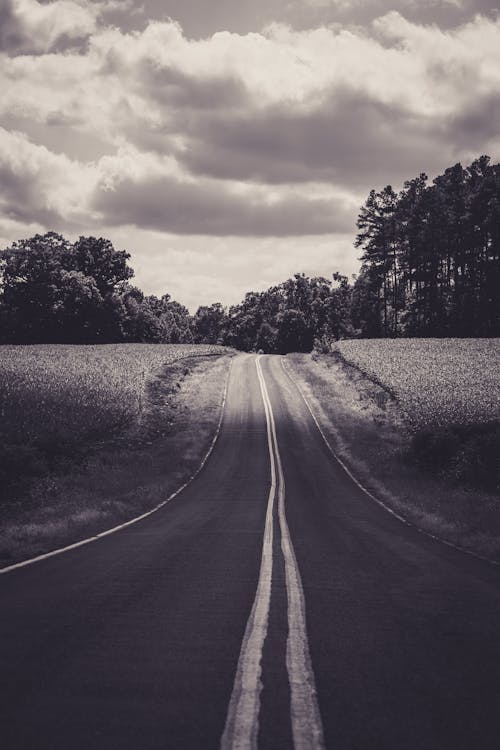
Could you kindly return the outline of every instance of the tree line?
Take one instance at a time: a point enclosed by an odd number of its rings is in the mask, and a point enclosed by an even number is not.
[[[309,278],[303,274],[297,274],[284,282],[260,293],[248,292],[240,304],[231,306],[227,312],[219,305],[199,308],[195,316],[195,330],[200,334],[210,320],[213,324],[212,332],[218,330],[221,342],[244,351],[262,351],[266,353],[285,353],[295,351],[310,352],[315,343],[354,335],[350,320],[350,307],[352,288],[346,276],[334,272],[331,280],[320,277]]]
[[[242,303],[226,309],[219,303],[200,307],[194,315],[167,294],[160,297],[145,294],[129,282],[135,273],[129,265],[130,253],[115,250],[111,242],[104,238],[81,237],[73,244],[54,231],[16,242],[0,253],[0,342],[24,344],[37,343],[76,343],[80,344],[126,342],[169,343],[219,343],[245,350],[261,350],[267,352],[310,351],[316,338],[322,335],[335,338],[349,334],[349,310],[351,289],[346,277],[335,274],[331,281],[297,274],[291,279],[262,293],[248,293]]]
[[[242,350],[275,353],[311,350],[315,344],[327,349],[332,340],[348,337],[440,336],[500,336],[500,166],[483,155],[466,168],[458,163],[429,183],[425,173],[405,182],[398,195],[391,186],[371,191],[358,216],[355,246],[361,251],[361,270],[353,282],[338,272],[329,279],[299,274],[263,292],[248,292],[242,302],[227,309],[220,303],[199,307],[194,315],[168,295],[146,295],[131,283],[133,273],[128,252],[115,250],[109,239],[82,236],[73,244],[54,231],[17,242],[0,252],[0,343],[100,343],[123,342],[226,344]]]
[[[145,295],[129,282],[134,273],[128,262],[130,255],[124,251],[116,251],[109,240],[92,237],[81,237],[72,244],[59,234],[48,232],[15,243],[0,253],[0,340],[4,343],[76,343],[155,342],[189,343],[193,340],[188,310],[165,294],[160,298]]]
[[[489,156],[481,156],[465,168],[459,163],[447,169],[429,184],[427,175],[423,174],[405,182],[399,195],[389,185],[379,192],[372,190],[360,212],[357,224],[358,230],[355,246],[361,250],[361,270],[354,285],[351,309],[353,327],[364,337],[426,336],[495,336],[500,334],[500,164],[491,164]]]

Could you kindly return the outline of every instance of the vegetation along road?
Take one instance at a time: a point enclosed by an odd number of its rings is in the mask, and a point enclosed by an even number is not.
[[[0,575],[0,638],[2,694],[0,723],[4,750],[112,749],[175,750],[194,748],[296,748],[454,750],[497,748],[500,729],[500,568],[444,545],[406,525],[372,501],[331,455],[303,398],[278,357],[247,354],[234,359],[219,436],[208,461],[194,480],[166,506],[141,520],[93,542]]]

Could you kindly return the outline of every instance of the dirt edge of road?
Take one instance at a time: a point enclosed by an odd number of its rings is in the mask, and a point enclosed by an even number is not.
[[[496,562],[500,561],[500,521],[498,517],[498,498],[486,492],[459,487],[423,474],[409,457],[410,436],[397,404],[387,391],[356,370],[336,359],[319,355],[293,354],[287,356],[285,361],[290,373],[296,380],[334,451],[367,490],[393,511],[424,531],[454,545]]]
[[[109,439],[91,446],[62,472],[35,480],[25,501],[3,510],[0,537],[0,568],[64,547],[123,523],[151,509],[167,498],[194,475],[210,447],[219,425],[222,404],[232,355],[179,360],[166,367],[146,384],[144,408],[140,419],[123,432]]]

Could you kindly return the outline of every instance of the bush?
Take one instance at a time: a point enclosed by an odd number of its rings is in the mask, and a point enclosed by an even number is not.
[[[456,454],[460,445],[460,441],[458,435],[450,428],[442,428],[434,431],[429,430],[425,430],[418,433],[413,437],[412,448],[416,456],[418,463],[424,468],[432,472],[438,472],[451,461]]]
[[[2,441],[0,444],[0,503],[3,504],[10,502],[13,485],[21,483],[35,476],[42,476],[47,470],[47,463],[43,454],[38,447],[32,444],[21,445],[17,444],[9,444]]]
[[[422,431],[413,437],[411,448],[412,455],[423,469],[457,483],[479,489],[500,493],[500,423],[494,422],[485,424],[467,425],[457,425],[430,431]]]

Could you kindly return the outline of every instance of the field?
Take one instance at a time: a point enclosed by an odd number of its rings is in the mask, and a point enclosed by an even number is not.
[[[0,346],[0,565],[35,555],[78,540],[149,510],[176,490],[196,471],[212,440],[219,420],[221,401],[233,351],[223,347],[203,345],[128,345],[88,346]]]
[[[22,346],[0,346],[0,441],[12,444],[33,444],[42,445],[57,442],[75,442],[101,436],[126,425],[141,414],[145,385],[149,376],[163,366],[185,357],[216,354],[226,351],[221,346],[195,345],[116,344],[93,346],[46,345]]]
[[[347,363],[354,366],[390,392],[397,400],[410,427],[417,430],[455,425],[468,425],[492,422],[500,419],[500,339],[374,339],[370,340],[348,340],[336,342],[333,350]]]

